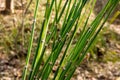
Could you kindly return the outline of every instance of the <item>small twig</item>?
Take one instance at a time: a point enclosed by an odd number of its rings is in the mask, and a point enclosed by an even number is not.
[[[26,8],[26,9],[24,13],[25,14],[26,14],[33,0],[30,0],[30,1],[27,7]]]
[[[24,8],[23,1],[24,0],[21,0],[22,6],[22,11],[23,9],[22,16],[22,24],[21,22],[22,33],[23,43],[22,43],[24,47],[24,25],[25,17],[30,6],[33,0],[29,0],[31,1],[29,2],[27,7],[26,8],[24,12],[23,6]]]

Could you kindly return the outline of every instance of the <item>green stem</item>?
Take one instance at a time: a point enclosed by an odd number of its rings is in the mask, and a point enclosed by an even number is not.
[[[25,68],[23,72],[22,80],[26,80],[27,70],[29,63],[30,56],[32,47],[33,40],[34,34],[35,25],[36,19],[38,8],[39,0],[37,0],[37,2],[34,14],[34,20],[32,26],[32,30],[30,38],[29,42],[30,40],[29,44],[27,56],[26,60],[26,64]]]

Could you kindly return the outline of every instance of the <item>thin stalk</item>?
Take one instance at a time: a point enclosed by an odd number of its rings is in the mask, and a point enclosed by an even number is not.
[[[74,13],[76,9],[77,2],[78,1],[74,0],[74,2],[70,11],[69,13],[69,11],[70,7],[69,9],[70,5],[68,8],[66,12],[62,26],[62,28],[60,32],[60,35],[62,35],[62,33],[64,30],[67,24],[70,20],[72,18],[73,14]]]
[[[75,24],[75,29],[73,33],[72,34],[70,41],[70,45],[69,42],[67,46],[69,47],[66,47],[65,54],[64,52],[63,58],[65,56],[67,51],[70,46],[72,40],[78,28],[78,24],[77,26],[78,22],[79,19],[78,18],[76,25]],[[61,76],[59,77],[61,80],[62,76]],[[59,72],[57,69],[57,74]],[[80,18],[80,13],[79,16]],[[59,66],[58,69],[60,68]],[[59,73],[57,76],[58,77]],[[56,79],[57,80],[58,80],[58,78]],[[63,73],[62,75],[64,75]],[[62,61],[62,60],[61,59],[61,61]],[[62,65],[61,64],[61,66],[62,66]],[[61,71],[61,70],[60,69],[60,71]]]
[[[57,4],[57,0],[55,0],[55,9],[56,15],[55,16],[57,22],[58,15],[58,11]]]
[[[46,61],[47,63],[44,66],[42,70],[43,70],[43,73],[46,72],[46,70],[49,71],[48,74],[51,72],[51,69],[50,70],[48,70],[50,67],[48,66],[50,61],[53,58],[52,56],[54,56],[54,58],[53,61],[51,63],[53,63],[54,65],[55,61],[57,58],[60,52],[61,52],[62,47],[59,46],[63,46],[63,43],[60,42],[60,43],[58,44],[57,48],[55,49],[55,53],[53,52],[53,53],[51,53],[50,57],[48,58],[48,60]],[[64,10],[62,10],[62,12],[61,12],[63,14],[63,12]],[[47,75],[45,76],[46,77]],[[54,53],[54,55],[53,54]],[[57,54],[55,55],[55,54]],[[45,75],[43,74],[43,75]],[[66,4],[65,4],[66,5]],[[64,9],[64,8],[63,9]],[[59,19],[60,20],[60,19]],[[66,39],[66,38],[65,38]],[[64,39],[63,39],[64,40]],[[44,78],[44,77],[43,77]]]
[[[48,77],[51,71],[53,66],[55,63],[56,59],[57,59],[59,54],[61,51],[61,50],[63,47],[65,43],[66,39],[67,36],[61,40],[58,45],[57,49],[55,49],[55,51],[51,53],[51,54],[47,61],[47,63],[43,68],[43,70],[42,79],[45,80],[43,79],[47,80]]]
[[[71,39],[69,41],[65,51],[61,60],[59,64],[60,66],[62,64],[63,60],[64,59],[67,52],[71,43],[72,39],[72,36]],[[53,80],[55,80],[56,77],[58,73],[58,71],[60,67],[59,65],[55,73]],[[68,5],[67,12],[68,12],[70,8],[69,9],[71,2],[71,0]],[[77,28],[73,29],[76,30],[76,29]],[[75,34],[71,35],[74,36],[74,35]],[[67,14],[67,13],[66,12],[66,14]],[[76,24],[76,26],[77,26],[77,25]]]
[[[36,19],[38,8],[39,0],[37,0],[36,5],[35,11],[34,14],[34,20],[32,26],[32,30],[30,38],[29,42],[30,40],[29,44],[27,56],[26,60],[26,64],[25,68],[23,72],[22,80],[26,80],[27,70],[29,63],[30,56],[32,47],[33,39],[34,35],[34,31],[35,27]]]
[[[62,15],[63,15],[64,9],[66,7],[62,8],[62,11],[60,13],[61,16],[58,17],[57,22],[56,19],[57,16],[55,16],[53,23],[50,29],[50,35],[49,33],[46,39],[46,43],[47,45],[50,39],[51,39],[54,34],[55,36],[55,29],[57,28],[57,24],[58,24],[60,20]],[[59,12],[62,0],[60,0],[58,7],[58,10],[57,11]],[[42,56],[43,56],[46,49],[46,47],[45,45],[43,52],[42,53],[41,59],[42,61]],[[42,71],[43,73],[43,68],[38,74],[38,78],[40,78]],[[64,5],[66,5],[65,3]],[[55,22],[56,20],[56,24]],[[40,60],[39,62],[41,62]],[[54,46],[54,43],[53,44]]]
[[[59,43],[58,46],[57,46],[58,48],[55,49],[55,53],[53,52],[53,53],[51,53],[50,57],[49,57],[49,59],[46,61],[47,62],[43,68],[45,68],[43,69],[45,73],[46,72],[46,70],[48,71],[48,69],[50,66],[48,66],[49,60],[51,60],[52,59],[52,54],[54,53],[54,56],[56,56],[56,57],[54,57],[54,59],[53,59],[53,65],[55,63],[55,61],[57,58],[59,54],[59,53],[61,51],[61,48],[59,48],[59,44],[62,45],[63,43]],[[56,52],[56,51],[59,51],[59,52]],[[46,69],[45,71],[44,69]],[[49,72],[51,71],[51,70]],[[58,49],[58,50],[57,50]],[[51,57],[51,58],[50,58]],[[45,66],[46,66],[46,67]],[[48,66],[48,67],[47,66]]]
[[[37,52],[36,52],[32,66],[32,71],[29,76],[29,78],[30,80],[33,79],[34,75],[36,75],[37,70],[38,72],[39,67],[38,63],[39,64],[40,57],[42,53],[44,46],[47,33],[48,29],[48,27],[50,16],[54,2],[54,0],[52,0],[51,4],[50,5],[50,0],[47,0],[47,6],[46,4],[47,8],[46,6],[45,16],[45,20],[44,20],[40,34],[38,47],[37,48]]]
[[[68,64],[69,66],[70,64],[69,63],[71,63],[70,60],[71,62],[72,60],[72,64],[70,65],[74,64],[72,65],[74,65],[76,59],[77,61],[79,54],[76,53],[79,53],[83,50],[87,43],[87,41],[92,33],[96,31],[95,30],[96,28],[95,29],[93,28],[89,29],[88,29],[83,36],[84,37],[81,37],[77,44],[76,45],[76,46],[73,50],[71,54],[73,55],[69,57],[68,55],[69,59],[68,57],[68,63],[66,66],[65,69],[66,69],[66,70],[64,70],[61,72],[61,76],[60,77],[64,74],[65,75],[67,71],[68,70],[70,69],[68,69],[67,69],[66,68]],[[100,15],[100,19],[97,20],[101,20],[101,16]],[[98,23],[96,26],[92,26],[95,27],[97,27]],[[104,13],[103,12],[103,14],[104,14]],[[101,13],[101,15],[102,15],[102,14]],[[78,46],[80,47],[77,47]],[[73,54],[74,53],[76,54]],[[70,66],[69,67],[70,68]]]
[[[61,12],[58,11],[60,11],[60,7],[62,3],[62,0],[59,0],[59,4],[56,3],[58,3],[57,0],[47,0],[47,2],[45,14],[45,18],[43,22],[41,31],[39,37],[39,39],[37,48],[32,65],[31,71],[28,77],[28,80],[39,80],[39,79],[43,80],[47,80],[49,77],[53,67],[64,46],[66,43],[67,39],[69,39],[64,53],[59,64],[56,72],[54,76],[53,80],[70,80],[70,79],[78,66],[84,58],[89,48],[100,31],[108,18],[108,17],[119,1],[120,0],[109,0],[105,7],[102,10],[94,20],[88,28],[87,25],[87,24],[94,5],[95,5],[95,2],[94,2],[89,14],[88,15],[83,27],[82,31],[79,36],[78,41],[75,46],[70,52],[66,58],[65,57],[70,47],[77,30],[78,30],[79,24],[79,19],[81,16],[82,9],[83,9],[88,0],[74,0],[72,7],[70,7],[72,0],[66,0],[61,10]],[[30,40],[28,51],[28,53],[26,61],[26,66],[23,72],[22,80],[26,80],[27,71],[27,67],[28,67],[31,49],[33,40],[34,32],[35,20],[33,23],[33,24]],[[43,67],[40,66],[45,52],[46,50],[46,46],[52,38],[53,38],[53,43],[51,53],[48,58]],[[50,17],[54,3],[55,3],[55,16],[54,20],[50,29],[51,34],[48,34],[48,28]],[[60,30],[60,34],[57,30],[58,24],[66,8],[67,8],[64,20],[62,24],[62,29]],[[36,19],[36,17],[38,6],[39,0],[37,0],[37,3],[34,14],[34,19]],[[69,38],[68,34],[73,29],[74,29],[73,32]],[[104,19],[106,20],[102,21],[104,17],[106,18]],[[41,69],[41,70],[38,69],[42,68]],[[95,1],[97,0],[93,0]],[[108,16],[105,16],[106,15]],[[103,24],[100,24],[101,23]]]
[[[66,0],[65,4],[64,5],[60,14],[57,20],[56,26],[57,28],[57,25],[61,18],[63,14],[63,12],[64,12],[67,5],[68,4],[67,10],[66,15],[67,13],[68,15],[68,11],[71,3],[71,0],[69,0],[69,3],[68,0]],[[53,46],[53,51],[57,46],[58,42],[54,43],[56,44],[52,44],[56,46],[54,48]],[[57,36],[60,38],[60,35]],[[66,17],[67,15],[64,16]],[[64,20],[65,22],[65,19]]]
[[[81,6],[79,2],[78,6],[79,4],[78,8],[77,6],[75,11],[72,16],[72,17],[66,26],[63,32],[61,32],[61,37],[64,37],[67,31],[68,33],[72,28],[79,16],[80,15],[83,8],[87,1],[87,0],[82,1],[84,2],[80,1],[81,2]]]
[[[75,26],[74,30],[71,36],[69,41],[68,42],[67,46],[64,53],[63,54],[62,58],[59,64],[61,66],[58,66],[57,71],[56,69],[55,75],[53,80],[55,80],[56,79],[57,80],[56,78],[61,67],[63,63],[63,59],[64,60],[69,48],[70,48],[71,44],[77,30],[78,26],[78,20]]]
[[[70,70],[72,71],[68,73],[70,73],[65,80],[69,80],[72,76],[76,69],[79,64],[80,66],[80,64],[84,58],[84,57],[87,53],[88,50],[94,41],[97,36],[101,30],[103,26],[107,20],[110,15],[112,11],[112,9],[113,11],[116,5],[113,5],[109,11],[108,14],[103,22],[100,27],[90,41],[88,45],[82,53],[82,57],[81,55],[78,61],[75,62],[77,62],[76,66],[75,66]]]
[[[101,24],[97,31],[95,33],[90,40],[88,45],[87,45],[85,49],[82,53],[82,55],[79,61],[78,60],[79,64],[80,64],[83,59],[83,56],[85,56],[87,51],[88,51],[89,48],[92,44],[101,30],[103,27],[105,23],[114,9],[115,8],[117,4],[115,4],[111,5],[111,7],[109,9],[109,11],[107,11],[107,15],[104,20]]]
[[[69,69],[70,73],[69,71],[69,75],[66,76],[68,76],[66,80],[69,80],[72,75],[77,67],[77,65],[80,65],[78,64],[79,60],[82,61],[87,51],[94,40],[99,32],[100,32],[101,29],[108,18],[108,17],[110,14],[110,13],[113,9],[112,7],[109,11],[109,12],[108,16],[107,16],[99,29],[96,34],[95,34],[90,42],[91,43],[87,45],[90,45],[86,48],[85,46],[85,50],[84,54],[79,58],[75,60],[77,61],[74,61],[72,65],[74,65],[76,66],[71,66],[71,69]],[[83,51],[84,51],[84,50],[83,49]],[[75,64],[75,63],[76,63],[77,64]],[[72,67],[73,67],[73,68],[72,69]]]
[[[75,55],[74,53],[74,58],[72,55],[72,58],[71,56],[72,60],[76,58],[78,54],[77,53],[81,52],[84,47],[82,46],[86,46],[85,45],[87,42],[87,38],[90,37],[91,34],[94,33],[101,20],[103,15],[104,15],[104,12],[103,11],[106,11],[106,8],[102,11],[103,14],[100,13],[99,16],[97,16],[95,20],[92,22],[90,27],[88,27],[88,28],[80,38],[77,43],[76,48],[73,52],[77,54]],[[80,52],[79,50],[80,48]],[[79,47],[78,48],[78,46],[79,46]]]

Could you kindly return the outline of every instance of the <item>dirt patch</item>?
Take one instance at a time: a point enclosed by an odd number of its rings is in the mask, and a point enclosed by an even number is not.
[[[96,61],[91,61],[87,62],[84,62],[84,65],[83,63],[78,67],[73,76],[71,80],[120,80],[120,62],[114,62],[116,63],[109,62],[105,63]],[[7,55],[4,54],[0,54],[0,80],[20,80],[22,76],[23,63],[22,65],[21,62],[22,64],[21,60],[14,57],[10,59]]]

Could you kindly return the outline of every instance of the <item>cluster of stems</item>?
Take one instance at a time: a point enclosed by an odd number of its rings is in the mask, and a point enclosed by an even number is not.
[[[26,60],[26,64],[23,74],[22,80],[40,80],[38,79],[44,80],[48,80],[52,71],[56,61],[57,61],[60,54],[62,54],[62,56],[59,60],[58,66],[54,73],[52,80],[70,80],[70,79],[78,66],[79,66],[82,61],[87,53],[87,52],[98,34],[107,20],[109,16],[112,12],[116,6],[119,1],[120,0],[108,0],[108,2],[106,5],[97,16],[92,22],[91,20],[91,24],[88,26],[89,19],[95,4],[97,0],[51,0],[47,0],[46,8],[43,23],[41,27],[40,35],[39,37],[38,44],[34,57],[30,71],[28,71],[28,67],[33,40],[34,35],[34,31],[36,19],[37,12],[38,10],[39,0],[36,0],[36,6],[34,16],[34,21],[32,26],[32,30],[30,40],[27,57]],[[53,41],[52,45],[49,45],[51,49],[51,51],[49,51],[49,55],[44,64],[42,64],[43,58],[45,55],[46,50],[48,45],[50,42],[51,39]],[[73,47],[72,43],[78,30],[82,25],[82,29],[81,31],[79,36],[78,34],[77,42],[76,42]],[[51,14],[54,10],[55,14],[55,16],[54,18],[51,26],[49,26],[51,18]],[[64,47],[64,52],[62,52],[63,50]],[[57,29],[60,28],[60,30]],[[84,12],[83,14],[81,13]],[[84,24],[83,22],[84,19]],[[25,77],[28,76],[27,78]],[[72,49],[71,47],[72,45]]]

